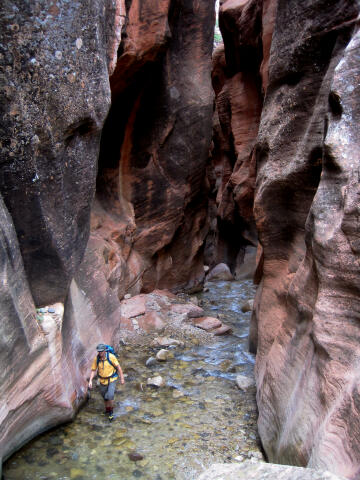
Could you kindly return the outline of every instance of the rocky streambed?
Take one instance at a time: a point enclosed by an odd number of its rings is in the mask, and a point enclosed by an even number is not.
[[[4,480],[37,480],[102,479],[125,480],[135,478],[150,480],[172,479],[177,480],[194,479],[212,463],[242,462],[251,458],[261,459],[256,426],[257,417],[254,382],[243,382],[243,389],[239,388],[236,380],[239,375],[253,380],[254,357],[248,353],[247,348],[250,313],[241,313],[241,305],[254,296],[254,287],[250,281],[240,282],[218,282],[209,284],[209,291],[197,295],[198,300],[207,314],[219,317],[232,327],[233,335],[214,337],[205,345],[188,344],[168,347],[169,352],[166,362],[155,361],[146,366],[149,357],[155,357],[160,347],[126,345],[121,347],[118,355],[126,375],[125,387],[118,386],[114,422],[110,423],[103,413],[103,402],[97,390],[93,391],[89,400],[73,422],[46,433],[25,446],[4,464]],[[158,388],[147,385],[147,379],[156,376],[164,378],[164,386]]]

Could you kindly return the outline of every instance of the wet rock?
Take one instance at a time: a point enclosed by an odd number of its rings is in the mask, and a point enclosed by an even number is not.
[[[234,280],[234,277],[231,272],[228,266],[224,263],[221,263],[217,265],[207,274],[206,281],[213,281],[217,280],[230,281]]]
[[[254,300],[252,299],[250,299],[241,306],[241,311],[245,313],[253,310],[254,302]]]
[[[179,389],[175,389],[172,393],[172,397],[175,399],[179,398],[184,397],[185,394],[180,390]]]
[[[46,455],[48,458],[52,458],[55,455],[59,453],[59,450],[57,448],[51,447],[46,450]]]
[[[70,472],[70,476],[71,480],[81,480],[86,478],[86,472],[84,469],[76,468],[71,468]]]
[[[140,478],[143,474],[140,470],[134,470],[132,473],[132,475],[136,478]]]
[[[151,386],[160,387],[164,386],[165,384],[165,380],[160,376],[161,375],[157,376],[150,378],[147,379],[147,385]]]
[[[130,452],[129,454],[128,452],[128,457],[130,460],[135,462],[140,461],[144,459],[144,456],[137,452]]]
[[[167,360],[169,356],[169,351],[165,349],[161,349],[161,350],[157,352],[156,357],[157,360],[162,362]]]
[[[239,388],[244,391],[246,391],[250,388],[254,386],[255,386],[255,380],[251,378],[247,377],[243,375],[237,375],[236,378],[236,383]]]
[[[155,357],[149,357],[146,361],[145,365],[148,367],[150,367],[156,365],[157,362]]]

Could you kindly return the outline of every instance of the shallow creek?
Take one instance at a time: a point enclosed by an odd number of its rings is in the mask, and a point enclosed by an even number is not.
[[[235,382],[236,374],[253,377],[254,357],[247,352],[247,341],[250,313],[241,313],[241,305],[248,299],[253,297],[255,289],[250,281],[209,283],[209,291],[197,295],[200,303],[207,313],[213,316],[220,314],[222,321],[233,326],[233,334],[216,338],[216,342],[205,346],[195,346],[177,347],[171,350],[171,358],[148,368],[144,362],[157,351],[149,347],[122,346],[118,356],[126,376],[126,385],[117,387],[115,412],[116,418],[111,424],[103,413],[103,402],[97,390],[93,391],[89,400],[73,422],[59,427],[40,436],[21,449],[4,464],[3,472],[5,480],[61,480],[78,479],[129,480],[135,478],[147,480],[195,480],[201,472],[212,463],[241,461],[252,457],[261,458],[256,429],[255,387],[251,387],[245,392],[239,389]],[[146,379],[159,373],[166,381],[166,387],[159,388],[146,386]],[[131,460],[128,455],[135,452],[140,454],[137,461]]]

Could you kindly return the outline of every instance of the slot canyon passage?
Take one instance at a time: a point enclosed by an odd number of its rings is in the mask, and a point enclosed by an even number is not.
[[[213,479],[360,479],[360,101],[360,0],[219,0],[128,0],[2,0],[1,13],[0,257],[1,261],[0,332],[0,462],[3,480],[22,479],[208,480]],[[99,389],[87,390],[91,364],[100,341],[114,346],[125,374],[125,385],[117,387],[113,423],[104,414]]]

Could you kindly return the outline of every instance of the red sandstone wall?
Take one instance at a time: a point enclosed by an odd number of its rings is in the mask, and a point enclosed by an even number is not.
[[[358,238],[360,229],[357,214],[359,207],[359,91],[358,87],[359,65],[358,3],[352,0],[334,1],[243,1],[229,0],[222,3],[219,20],[226,49],[215,53],[213,76],[217,107],[213,155],[213,186],[217,182],[214,212],[230,219],[237,207],[247,219],[246,210],[251,213],[254,190],[254,213],[259,240],[258,263],[255,278],[259,284],[252,321],[250,347],[257,351],[256,368],[259,414],[259,432],[269,461],[327,469],[350,478],[358,478],[360,461],[359,424],[359,378],[357,365],[359,361],[359,287],[360,283]],[[247,192],[246,196],[235,196],[238,191]]]

